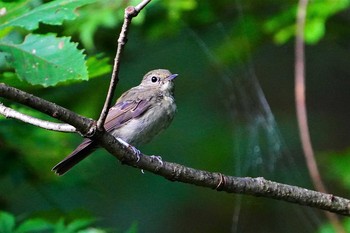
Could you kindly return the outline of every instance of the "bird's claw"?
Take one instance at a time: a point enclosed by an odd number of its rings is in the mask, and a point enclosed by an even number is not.
[[[139,150],[125,141],[120,138],[117,137],[116,139],[122,144],[132,150],[133,152],[136,156],[137,157],[136,162],[139,162],[141,158],[140,155],[141,154],[140,150]]]
[[[136,163],[140,161],[141,157],[140,156],[141,153],[140,150],[136,149],[135,147],[130,145],[131,151],[132,149],[137,158],[136,161]]]
[[[162,167],[163,165],[162,157],[160,156],[153,155],[149,157],[156,160],[161,164]]]

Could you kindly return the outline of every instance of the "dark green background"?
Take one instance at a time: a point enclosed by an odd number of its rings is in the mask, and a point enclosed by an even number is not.
[[[229,175],[260,176],[281,182],[313,189],[310,181],[301,150],[294,104],[294,43],[293,38],[280,46],[273,42],[273,34],[263,30],[263,23],[295,5],[294,1],[223,1],[198,1],[193,9],[181,11],[179,19],[171,19],[168,15],[171,1],[151,5],[147,10],[144,21],[136,26],[132,24],[128,42],[122,58],[120,81],[117,87],[117,95],[138,84],[145,73],[155,68],[165,68],[180,75],[176,81],[176,98],[178,112],[171,126],[149,144],[139,148],[143,153],[160,155],[165,160],[204,170],[220,172]],[[99,150],[64,176],[58,177],[50,171],[52,167],[78,145],[81,139],[78,135],[50,132],[9,119],[0,119],[0,209],[25,217],[38,216],[56,220],[63,216],[68,222],[76,217],[89,216],[97,219],[96,226],[123,232],[136,222],[140,232],[228,232],[237,228],[237,232],[317,232],[322,224],[326,222],[321,211],[262,198],[244,197],[169,181],[155,175],[122,165],[113,157],[103,150]],[[322,174],[330,191],[345,198],[348,194],[346,161],[350,138],[349,109],[349,34],[350,16],[347,9],[331,16],[326,23],[326,33],[318,43],[306,46],[306,76],[308,117],[311,137]],[[108,75],[87,82],[44,89],[27,87],[29,91],[88,117],[96,118],[103,104],[109,79]],[[91,54],[103,52],[113,60],[120,24],[110,27],[100,26],[94,35],[95,49],[87,49],[86,53]],[[253,85],[260,85],[277,123],[265,120],[271,112],[258,101],[264,100]],[[61,28],[42,26],[39,31],[56,30],[60,34],[66,34]],[[72,34],[75,41],[79,39],[78,34]],[[270,145],[277,145],[281,148],[274,150]],[[66,30],[73,26],[67,23]],[[116,16],[123,11],[120,7]],[[238,226],[234,221],[238,217]]]

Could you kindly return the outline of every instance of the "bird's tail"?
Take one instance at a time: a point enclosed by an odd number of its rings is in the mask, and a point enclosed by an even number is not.
[[[89,155],[90,154],[97,148],[96,143],[89,139],[84,139],[84,140],[73,152],[60,162],[52,168],[52,171],[55,171],[56,174],[61,175],[65,174],[68,171],[74,166]]]

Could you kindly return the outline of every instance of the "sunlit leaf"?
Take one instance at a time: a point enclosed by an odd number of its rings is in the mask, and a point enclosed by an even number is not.
[[[96,77],[102,76],[103,75],[108,74],[111,72],[112,68],[109,57],[103,57],[101,53],[100,55],[93,56],[88,58],[87,60],[87,64],[89,76],[90,79]]]
[[[95,0],[57,0],[44,4],[43,4],[30,10],[29,4],[24,4],[18,7],[12,9],[10,8],[5,17],[0,17],[0,30],[10,26],[15,26],[22,27],[28,30],[33,30],[38,28],[40,22],[47,24],[56,25],[61,25],[64,20],[71,20],[75,19],[78,15],[75,10],[78,7],[85,5],[89,3],[95,2]]]
[[[337,153],[327,153],[329,158],[329,161],[327,162],[330,173],[329,174],[332,178],[338,182],[341,182],[345,188],[350,189],[350,170],[348,164],[349,166],[350,160],[350,151],[343,151],[345,152]]]
[[[15,86],[19,88],[22,87],[26,86],[28,85],[24,82],[18,79],[18,78],[15,72],[2,72],[4,73],[0,73],[0,82],[6,83],[7,84],[11,86]]]
[[[3,233],[12,233],[15,226],[15,217],[12,215],[6,212],[2,212],[1,210],[0,215],[0,232]]]
[[[138,231],[138,224],[137,223],[133,223],[130,227],[130,228],[125,231],[125,233],[137,233]]]
[[[18,226],[15,232],[16,233],[25,233],[38,232],[50,230],[52,229],[52,224],[43,219],[29,219],[27,220]]]
[[[10,54],[8,58],[10,63],[15,69],[20,79],[28,82],[32,84],[38,84],[46,87],[55,85],[60,82],[73,79],[82,80],[88,80],[88,75],[83,53],[77,49],[77,44],[70,42],[70,38],[65,37],[61,38],[58,38],[52,35],[36,35],[32,34],[27,36],[22,44],[14,44],[10,42],[0,42],[0,50],[1,50]]]
[[[93,223],[95,221],[91,219],[77,219],[71,222],[67,225],[67,231],[71,232],[75,232],[82,229],[83,228],[87,227]]]
[[[55,224],[54,229],[55,229],[54,232],[57,233],[65,232],[65,228],[64,219],[61,219]]]
[[[174,20],[178,20],[180,18],[183,11],[189,11],[195,9],[197,6],[197,2],[194,0],[179,0],[177,1],[169,1],[167,2],[167,6],[169,10],[169,18]]]
[[[278,44],[283,44],[285,43],[294,35],[295,31],[295,27],[296,26],[292,25],[288,27],[285,27],[275,33],[274,38],[274,42]]]
[[[317,19],[310,20],[307,25],[306,23],[305,32],[305,41],[310,44],[313,44],[318,42],[325,34],[325,21],[321,18],[315,18]]]
[[[307,8],[304,36],[305,38],[305,42],[311,44],[317,43],[325,34],[326,23],[328,18],[337,13],[345,9],[350,6],[350,0],[317,0],[315,1],[310,1]],[[264,24],[264,28],[266,32],[273,34],[274,39],[276,43],[281,44],[286,43],[291,37],[295,36],[296,30],[296,26],[297,3],[273,17],[267,20]]]
[[[76,233],[106,233],[110,231],[101,230],[103,229],[93,228],[88,228],[86,229],[80,230]]]
[[[124,13],[124,9],[127,5],[129,1],[98,0],[98,4],[89,5],[79,10],[80,16],[77,20],[67,22],[66,27],[65,33],[70,34],[79,33],[79,36],[85,48],[90,49],[94,48],[94,38],[96,31],[100,28],[111,28],[115,27],[122,22]]]
[[[317,232],[320,233],[335,233],[337,232],[333,225],[333,224],[330,223],[326,223],[321,226]],[[350,231],[350,220],[345,218],[343,222],[342,223],[343,226],[347,233],[348,232]]]

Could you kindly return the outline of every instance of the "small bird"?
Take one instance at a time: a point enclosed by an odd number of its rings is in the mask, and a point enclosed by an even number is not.
[[[174,88],[173,80],[178,76],[165,69],[157,69],[149,72],[144,76],[140,85],[132,88],[121,95],[114,106],[110,108],[104,126],[106,131],[110,133],[120,141],[126,145],[131,145],[136,146],[147,143],[160,132],[169,126],[176,112],[176,104],[173,96]],[[99,146],[96,142],[90,139],[86,138],[74,151],[58,164],[51,169],[59,175],[63,175],[74,166],[93,152]]]

